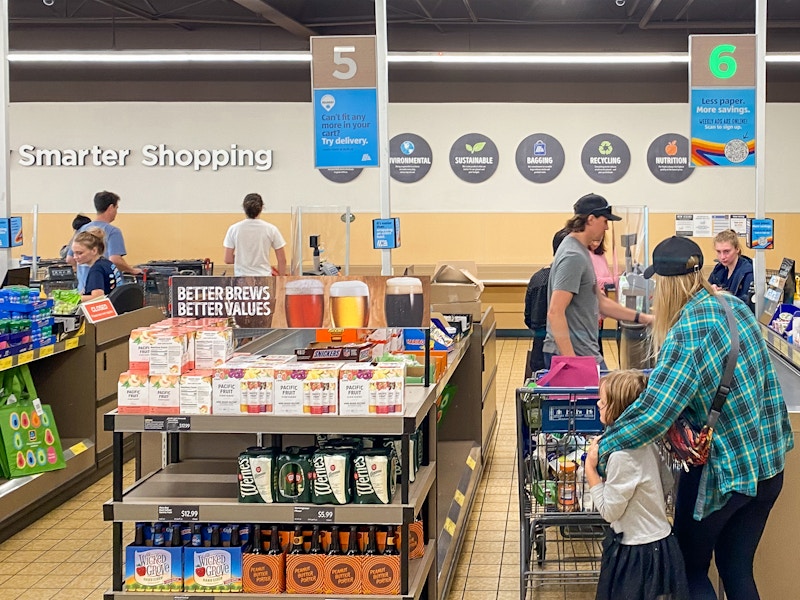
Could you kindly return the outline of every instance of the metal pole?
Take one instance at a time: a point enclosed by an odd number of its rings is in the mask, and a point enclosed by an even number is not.
[[[380,199],[380,209],[381,218],[391,218],[389,153],[388,108],[388,69],[387,58],[388,52],[387,37],[386,0],[376,0],[375,4],[377,97],[380,155],[379,161]],[[392,275],[391,249],[383,249],[381,253],[381,274],[385,276]]]
[[[9,160],[10,152],[8,112],[9,106],[9,69],[8,56],[9,52],[8,35],[8,1],[0,0],[0,51],[2,55],[2,76],[0,76],[0,110],[2,114],[0,121],[0,217],[7,218],[11,215],[10,187],[10,169]],[[10,249],[1,249],[0,254],[0,282],[4,278],[10,265],[11,255]]]
[[[767,0],[756,0],[756,60],[755,64],[756,70],[756,176],[755,203],[755,217],[760,219],[765,217],[766,158],[766,53],[767,31]],[[766,276],[766,269],[765,250],[756,250],[754,254],[755,314],[759,315],[763,312]]]
[[[33,205],[33,222],[32,245],[32,262],[30,279],[39,280],[38,273],[38,264],[39,260],[38,253],[38,224],[39,210],[38,203]]]

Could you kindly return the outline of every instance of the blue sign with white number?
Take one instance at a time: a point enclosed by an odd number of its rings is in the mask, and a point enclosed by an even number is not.
[[[373,245],[374,249],[394,249],[400,247],[400,229],[399,218],[392,218],[388,219],[373,219]]]
[[[373,167],[379,165],[379,141],[376,88],[364,88],[352,89],[314,89],[314,100],[315,168],[344,167]]]

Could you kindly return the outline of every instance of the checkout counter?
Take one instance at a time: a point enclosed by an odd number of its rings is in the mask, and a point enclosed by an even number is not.
[[[800,349],[789,346],[783,338],[773,331],[762,325],[762,330],[768,345],[772,362],[776,370],[783,392],[795,438],[795,448],[787,454],[783,490],[771,513],[755,558],[754,570],[761,597],[765,599],[795,598],[800,597],[800,583],[788,575],[793,559],[800,554],[800,521],[797,516],[800,505]]]

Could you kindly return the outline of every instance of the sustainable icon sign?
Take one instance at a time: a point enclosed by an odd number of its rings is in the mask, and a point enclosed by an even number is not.
[[[469,183],[481,183],[487,180],[495,173],[499,160],[499,151],[494,142],[485,135],[475,133],[471,133],[460,137],[452,144],[450,152],[450,166],[454,173],[462,180]]]

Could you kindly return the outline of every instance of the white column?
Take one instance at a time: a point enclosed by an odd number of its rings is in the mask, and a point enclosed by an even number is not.
[[[380,214],[382,218],[391,218],[389,149],[388,108],[388,70],[387,57],[388,53],[386,13],[386,0],[375,0],[376,42],[376,66],[379,144],[380,149],[379,160]],[[381,251],[381,274],[385,276],[392,275],[391,249],[385,249]]]
[[[766,154],[766,54],[767,20],[767,0],[756,0],[756,64],[756,178],[755,201],[755,218],[765,218]],[[754,250],[754,275],[756,304],[754,313],[759,316],[763,310],[764,301],[766,272],[765,250]]]

